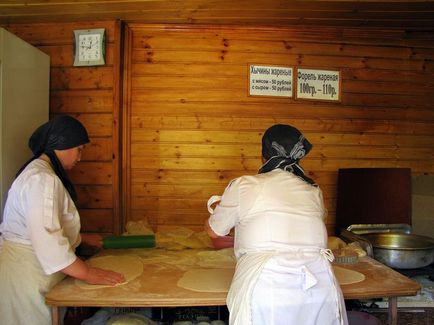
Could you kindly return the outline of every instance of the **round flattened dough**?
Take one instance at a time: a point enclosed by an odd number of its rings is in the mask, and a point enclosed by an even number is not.
[[[189,290],[201,292],[228,292],[234,273],[234,269],[193,269],[185,272],[183,276],[179,279],[177,283],[178,287],[181,287]]]
[[[336,266],[333,266],[334,273],[336,277],[336,278],[340,285],[346,285],[360,282],[364,280],[365,279],[365,275],[359,272],[351,270]]]
[[[122,285],[127,283],[133,280],[142,274],[143,270],[143,264],[139,256],[128,255],[122,256],[113,256],[105,256],[93,258],[86,262],[89,266],[109,270],[123,274],[125,279],[125,282],[117,284],[116,286]],[[108,285],[96,285],[88,284],[77,279],[75,281],[76,285],[83,289],[96,289],[110,287],[114,286]]]

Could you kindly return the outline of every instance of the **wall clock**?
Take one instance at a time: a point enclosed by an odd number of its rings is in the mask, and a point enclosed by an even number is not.
[[[105,65],[105,31],[104,27],[99,29],[74,30],[74,36],[75,40],[74,45],[74,66],[90,66]]]

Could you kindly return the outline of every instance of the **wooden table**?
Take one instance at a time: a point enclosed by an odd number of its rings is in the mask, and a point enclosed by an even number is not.
[[[66,278],[46,294],[46,303],[52,307],[53,324],[58,324],[58,307],[77,307],[82,306],[97,307],[165,307],[198,306],[221,306],[226,304],[226,293],[212,293],[196,292],[178,287],[177,282],[188,269],[209,268],[199,256],[201,251],[197,250],[171,251],[156,249],[129,249],[127,250],[106,250],[103,255],[114,255],[133,254],[141,257],[144,264],[144,270],[141,276],[135,280],[122,286],[91,290],[84,290],[77,286],[72,278]],[[340,266],[363,273],[367,279],[358,283],[341,286],[345,299],[368,299],[385,297],[389,298],[389,324],[397,325],[397,296],[415,296],[420,288],[419,284],[371,258],[363,256],[357,264]],[[227,263],[219,267],[233,268],[233,264]]]
[[[389,306],[388,305],[389,315],[389,325],[397,325],[397,297],[402,296],[414,296],[421,288],[418,283],[399,273],[379,262],[369,257],[362,257],[357,264],[349,265],[338,265],[342,267],[363,273],[366,277],[364,281],[348,285],[342,285],[341,288],[345,299],[361,299],[384,298],[388,298]]]

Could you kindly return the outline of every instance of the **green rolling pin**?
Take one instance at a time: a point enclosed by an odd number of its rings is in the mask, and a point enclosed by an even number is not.
[[[131,236],[110,236],[103,238],[103,248],[108,249],[115,249],[136,248],[150,248],[155,247],[155,235],[133,235]]]

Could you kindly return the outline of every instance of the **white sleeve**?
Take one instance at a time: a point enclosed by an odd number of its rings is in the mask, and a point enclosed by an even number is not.
[[[214,210],[209,219],[209,224],[211,228],[217,235],[222,236],[229,234],[230,230],[238,223],[239,219],[240,212],[239,197],[239,179],[236,179],[229,184],[225,190],[222,196],[221,200]]]
[[[63,185],[59,179],[54,175],[40,174],[30,178],[23,195],[27,206],[26,211],[27,225],[31,242],[37,258],[46,274],[51,274],[57,272],[73,263],[77,258],[71,247],[69,240],[64,234],[61,224],[62,207],[66,193]]]
[[[318,193],[319,199],[318,199],[320,207],[320,209],[324,210],[323,211],[322,218],[323,223],[326,219],[328,214],[328,210],[326,209],[323,197],[322,191],[318,186]]]

